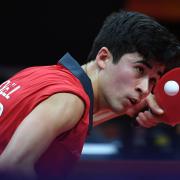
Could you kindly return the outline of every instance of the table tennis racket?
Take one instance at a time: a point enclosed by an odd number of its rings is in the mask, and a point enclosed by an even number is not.
[[[180,124],[180,88],[179,90],[180,82],[180,68],[174,68],[163,75],[159,80],[156,85],[154,89],[154,92],[155,98],[160,107],[164,110],[164,113],[160,119],[163,122],[172,126],[175,126],[176,124]]]

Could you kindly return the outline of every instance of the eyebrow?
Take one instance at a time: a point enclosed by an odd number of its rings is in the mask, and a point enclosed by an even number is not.
[[[146,66],[147,68],[152,69],[152,65],[147,62],[148,61],[143,60],[139,60],[139,61],[134,62],[136,63],[140,63]],[[164,75],[163,74],[163,72],[159,71],[156,73],[160,76]]]

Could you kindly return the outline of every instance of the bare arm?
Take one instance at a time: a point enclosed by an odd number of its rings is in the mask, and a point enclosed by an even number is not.
[[[108,109],[104,109],[104,110],[98,112],[93,115],[93,126],[96,126],[100,124],[104,123],[104,122],[116,117],[120,116],[120,114],[115,113]]]
[[[59,93],[52,96],[38,105],[22,122],[16,130],[9,143],[4,151],[0,157],[0,170],[18,174],[29,177],[35,177],[34,166],[35,163],[56,137],[62,133],[70,129],[78,122],[82,115],[84,111],[84,104],[82,100],[76,96],[72,94],[63,93]]]
[[[139,124],[140,125],[147,128],[154,126],[156,126],[159,122],[160,124],[160,116],[164,113],[163,110],[164,109],[161,109],[157,103],[153,94],[149,94],[149,96],[148,96],[138,104],[129,109],[127,109],[129,110],[125,113],[131,117],[136,117],[136,120]],[[123,114],[118,114],[111,111],[112,110],[105,109],[94,114],[93,116],[94,126],[98,125],[106,121],[111,119],[122,115]],[[150,110],[151,108],[151,111],[147,110],[143,111],[141,110],[147,106]]]

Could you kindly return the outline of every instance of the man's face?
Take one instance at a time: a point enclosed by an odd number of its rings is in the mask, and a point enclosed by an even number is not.
[[[126,111],[134,106],[149,94],[152,90],[157,81],[160,77],[164,70],[164,66],[154,61],[148,62],[143,60],[143,58],[137,53],[128,53],[123,55],[117,64],[113,64],[112,58],[107,59],[105,63],[105,67],[100,71],[99,78],[99,86],[101,94],[101,101],[106,107],[111,109],[117,113],[126,113]]]

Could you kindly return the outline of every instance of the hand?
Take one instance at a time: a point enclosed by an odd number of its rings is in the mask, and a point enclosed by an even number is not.
[[[144,101],[144,105],[148,106],[148,110],[146,110],[143,112],[139,112],[136,118],[137,123],[144,127],[149,128],[155,126],[161,122],[160,119],[160,117],[164,112],[157,103],[155,99],[155,96],[153,94],[149,94]]]

